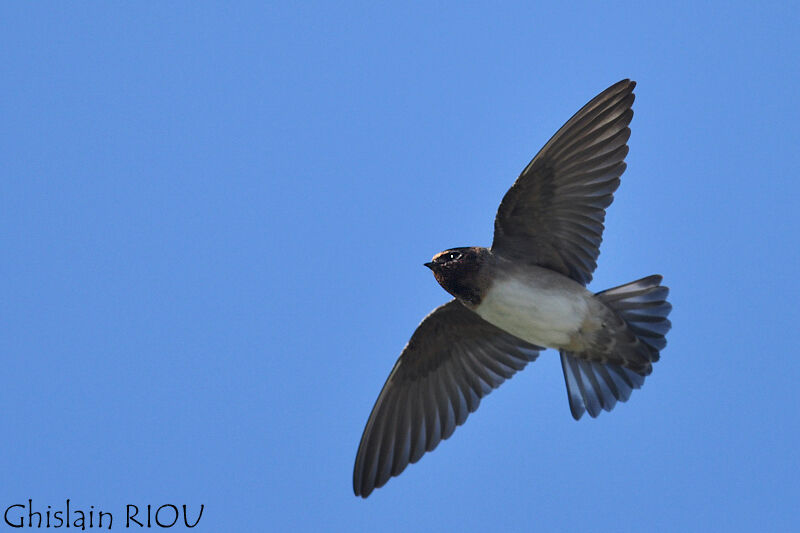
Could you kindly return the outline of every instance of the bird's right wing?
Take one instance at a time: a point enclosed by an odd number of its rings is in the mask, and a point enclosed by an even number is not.
[[[432,451],[440,441],[449,438],[457,426],[464,423],[469,413],[474,412],[482,398],[538,356],[541,349],[501,330],[487,322],[455,300],[436,308],[422,321],[403,350],[378,397],[365,428],[356,457],[353,481],[355,495],[366,497],[376,488],[384,485],[391,477],[400,474],[409,464],[418,461],[426,451]]]

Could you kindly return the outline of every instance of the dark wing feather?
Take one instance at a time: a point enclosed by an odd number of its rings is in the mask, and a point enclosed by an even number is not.
[[[383,486],[391,477],[399,475],[409,464],[418,461],[426,451],[432,451],[440,441],[446,439],[477,409],[482,398],[538,356],[540,348],[525,342],[491,325],[457,301],[453,300],[436,309],[423,320],[400,355],[374,406],[365,428],[357,454],[354,470],[354,493],[365,498],[376,488]]]
[[[623,80],[604,91],[584,106],[551,138],[523,171],[501,202],[496,218],[492,250],[501,256],[548,268],[568,276],[585,285],[590,281],[595,268],[604,227],[605,210],[611,203],[620,178],[626,167],[624,160],[628,152],[629,124],[632,119],[635,81]]]

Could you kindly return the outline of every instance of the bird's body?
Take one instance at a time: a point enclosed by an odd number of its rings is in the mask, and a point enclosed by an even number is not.
[[[591,322],[592,312],[596,306],[593,295],[581,285],[549,270],[533,266],[503,275],[494,281],[480,304],[473,309],[484,320],[532,344],[556,349],[567,348],[581,344],[581,328]]]
[[[478,274],[469,278],[455,270],[453,278],[468,279],[466,286],[453,288],[444,275],[437,275],[437,280],[457,298],[461,298],[464,304],[486,321],[532,344],[558,349],[566,347],[578,341],[581,327],[592,315],[590,309],[596,311],[596,305],[593,295],[580,284],[551,270],[533,265],[521,264],[503,258],[485,248],[461,248],[463,254],[476,254]],[[452,252],[448,250],[434,257],[432,264],[436,264],[437,258]],[[467,299],[464,294],[478,294],[479,298]]]
[[[593,418],[628,399],[632,391],[641,387],[666,344],[665,336],[670,327],[668,289],[661,285],[661,276],[653,275],[595,294],[586,289],[599,255],[605,214],[625,168],[635,83],[624,79],[592,99],[553,136],[527,166],[504,197],[498,210],[492,246],[451,248],[434,256],[427,264],[439,284],[454,297],[424,318],[403,350],[376,401],[359,445],[353,477],[355,494],[365,497],[433,449],[476,410],[482,398],[532,361],[546,347],[559,349],[571,414],[577,420],[587,411]]]

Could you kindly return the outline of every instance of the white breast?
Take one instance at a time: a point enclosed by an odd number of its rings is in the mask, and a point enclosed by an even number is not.
[[[588,312],[587,291],[576,283],[574,287],[564,288],[561,284],[554,286],[546,280],[539,281],[516,278],[508,278],[494,283],[475,310],[481,317],[496,326],[520,338],[536,345],[556,348],[569,344],[570,336],[578,330]]]

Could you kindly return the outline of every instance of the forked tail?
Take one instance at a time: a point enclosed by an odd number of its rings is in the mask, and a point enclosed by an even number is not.
[[[639,389],[652,369],[652,363],[658,361],[660,351],[667,345],[665,336],[672,326],[667,317],[672,309],[667,300],[669,288],[661,285],[662,276],[652,275],[633,282],[597,293],[597,297],[620,318],[625,322],[627,333],[632,342],[618,348],[637,355],[636,364],[626,364],[606,363],[588,360],[577,354],[561,351],[561,359],[572,416],[577,420],[587,411],[592,418],[598,416],[602,410],[610,411],[618,401],[627,402],[633,389]]]

